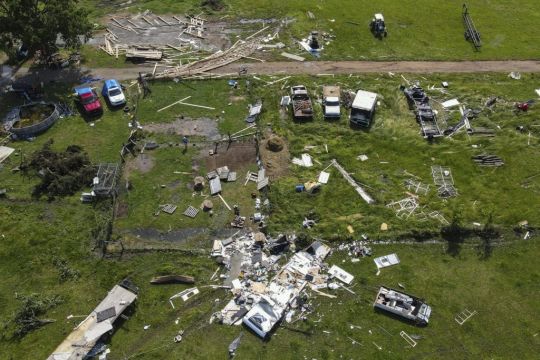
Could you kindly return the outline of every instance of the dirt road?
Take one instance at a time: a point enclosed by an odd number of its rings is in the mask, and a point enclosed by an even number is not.
[[[241,67],[245,67],[250,75],[269,75],[328,74],[377,73],[387,72],[402,73],[463,73],[486,72],[509,72],[514,71],[525,72],[540,72],[540,61],[530,60],[528,61],[472,61],[452,62],[418,61],[378,62],[370,61],[323,61],[301,62],[253,62],[247,63],[237,62],[212,71],[218,74],[237,73]],[[80,71],[66,70],[58,71],[50,70],[30,71],[26,68],[22,68],[17,71],[14,78],[20,78],[24,77],[37,78],[41,81],[70,81],[75,82],[82,76],[90,75],[100,78],[115,78],[119,80],[135,79],[139,72],[147,73],[153,71],[153,66],[139,66],[141,67],[87,69],[83,67]]]

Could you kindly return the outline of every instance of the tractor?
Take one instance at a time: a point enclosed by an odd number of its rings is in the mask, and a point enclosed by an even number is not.
[[[371,21],[370,26],[371,31],[374,35],[376,37],[380,39],[387,36],[387,31],[385,23],[383,14],[379,13],[378,13],[376,14],[375,14]]]

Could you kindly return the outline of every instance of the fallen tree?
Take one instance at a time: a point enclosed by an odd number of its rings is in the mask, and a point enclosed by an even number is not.
[[[42,149],[32,154],[21,168],[26,173],[33,173],[41,178],[41,182],[33,188],[32,196],[39,198],[43,195],[47,195],[50,200],[57,196],[63,196],[72,195],[77,191],[86,186],[89,186],[95,174],[95,169],[91,164],[88,156],[79,145],[69,145],[64,152],[55,152],[50,148],[54,141],[50,140],[43,145]]]

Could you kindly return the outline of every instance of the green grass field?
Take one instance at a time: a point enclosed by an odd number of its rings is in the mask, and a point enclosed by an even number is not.
[[[157,13],[177,14],[206,12],[208,16],[234,22],[240,19],[282,19],[286,17],[295,20],[280,31],[280,40],[290,46],[289,52],[301,53],[295,41],[306,37],[312,29],[335,35],[335,39],[325,46],[321,60],[494,60],[517,59],[540,59],[540,50],[532,45],[534,40],[540,37],[540,31],[536,25],[540,20],[540,11],[534,0],[523,0],[511,2],[498,0],[472,0],[467,2],[472,17],[482,37],[483,47],[478,53],[464,38],[464,27],[461,14],[461,2],[434,2],[429,0],[403,1],[383,0],[378,2],[349,0],[310,1],[256,0],[249,3],[239,0],[225,0],[226,7],[218,13],[199,8],[199,0],[173,1],[136,1],[131,4],[117,7],[123,1],[108,2],[108,6],[95,6],[96,1],[86,0],[85,5],[92,11],[93,17],[99,18],[108,13],[119,11],[137,13],[148,9]],[[374,38],[367,27],[375,12],[383,12],[390,34],[382,41]],[[315,15],[314,20],[308,17],[308,10]]]
[[[299,77],[269,86],[252,79],[250,92],[241,80],[239,90],[231,90],[225,80],[153,83],[151,96],[139,103],[138,117],[142,125],[172,122],[177,116],[217,118],[217,128],[223,133],[243,129],[247,104],[262,97],[265,109],[259,121],[260,129],[268,127],[287,139],[292,156],[299,156],[307,145],[318,146],[309,152],[319,163],[309,170],[291,165],[290,174],[271,183],[269,196],[273,209],[269,224],[271,232],[295,231],[336,243],[367,233],[372,239],[408,240],[416,244],[373,245],[376,256],[397,252],[403,263],[376,276],[371,258],[352,264],[342,252],[328,259],[329,264],[338,264],[355,275],[354,295],[338,290],[336,300],[312,296],[315,312],[308,316],[308,321],[285,325],[266,343],[246,333],[238,352],[238,359],[264,359],[435,358],[534,358],[538,347],[538,314],[536,300],[539,294],[538,239],[524,241],[511,230],[523,219],[535,228],[539,221],[537,197],[540,185],[538,178],[526,179],[540,173],[538,111],[534,104],[527,114],[514,115],[511,103],[533,98],[539,76],[525,73],[519,81],[508,78],[505,74],[417,76],[424,87],[449,81],[449,96],[432,90],[433,99],[444,100],[455,97],[472,108],[479,108],[490,95],[501,97],[493,112],[486,110],[472,124],[497,129],[496,138],[472,138],[463,133],[429,144],[419,136],[417,125],[398,86],[404,82],[399,76],[379,75],[345,77]],[[199,285],[206,285],[217,266],[207,255],[190,255],[180,249],[210,250],[212,231],[192,243],[158,244],[170,251],[131,253],[122,258],[100,259],[92,251],[96,221],[94,207],[80,203],[77,195],[51,201],[31,199],[30,192],[38,179],[9,171],[20,162],[20,155],[13,154],[0,169],[0,186],[8,189],[7,199],[0,199],[0,270],[6,277],[0,285],[0,318],[5,322],[17,308],[15,293],[61,295],[65,302],[43,315],[56,321],[19,339],[11,338],[8,331],[2,331],[0,358],[26,359],[45,358],[76,325],[78,318],[66,320],[67,315],[87,315],[115,283],[129,275],[142,290],[132,316],[120,326],[110,341],[112,359],[226,358],[228,344],[244,329],[207,323],[211,312],[220,309],[231,296],[224,291],[201,288],[201,294],[173,310],[166,300],[185,286],[150,287],[148,280],[158,273],[175,272],[196,276]],[[194,146],[182,155],[178,147],[163,147],[149,152],[156,162],[150,172],[131,171],[132,190],[119,198],[128,204],[128,213],[114,222],[114,237],[130,229],[151,228],[160,232],[203,227],[218,230],[232,217],[217,199],[214,219],[201,214],[193,221],[180,214],[193,199],[186,185],[190,179],[173,171],[189,171],[203,148],[202,138],[193,137]],[[436,221],[400,220],[383,204],[406,197],[404,169],[432,185],[429,167],[433,164],[451,166],[459,196],[444,202],[433,191],[419,200],[427,209],[440,211],[449,221],[458,214],[464,227],[470,228],[473,222],[486,223],[491,215],[503,238],[491,240],[489,254],[476,238],[464,238],[453,251],[439,234],[442,225]],[[370,131],[350,130],[346,117],[331,123],[322,120],[320,104],[315,107],[315,121],[301,124],[279,116],[277,102],[291,84],[304,83],[314,97],[320,94],[322,84],[339,84],[344,90],[361,88],[379,93],[381,103]],[[130,133],[124,113],[106,109],[103,117],[92,127],[79,116],[66,118],[32,142],[15,142],[8,145],[27,155],[52,137],[58,150],[72,144],[82,145],[94,163],[117,161],[119,149]],[[379,284],[396,287],[400,281],[410,293],[423,297],[434,309],[429,327],[421,329],[374,312],[371,305]],[[315,179],[331,158],[336,158],[376,198],[378,204],[367,206],[335,170],[331,170],[330,182],[314,197],[293,191],[296,184]],[[248,216],[252,205],[241,176],[238,184],[225,184],[223,195],[231,203],[238,200]],[[507,163],[500,169],[478,168],[469,157],[482,152],[498,154]],[[60,283],[58,269],[52,264],[55,257],[60,257],[81,274],[79,279]],[[190,94],[192,103],[216,107],[215,111],[176,106],[158,113],[159,109]],[[152,216],[158,203],[179,196],[176,214]],[[312,230],[302,230],[301,221],[313,208],[321,220]],[[479,313],[461,328],[453,319],[465,307]],[[406,348],[399,331],[423,336],[414,349]],[[164,143],[179,141],[178,136],[154,133],[146,136]],[[186,330],[184,342],[176,344],[171,340],[180,328]],[[431,245],[419,243],[422,231],[439,242]],[[4,110],[18,100],[2,96],[0,106]],[[68,88],[59,87],[51,90],[51,97],[63,97]],[[521,124],[531,130],[531,137],[514,129]],[[388,233],[378,230],[382,221],[391,225]],[[362,216],[350,221],[339,219],[354,213]],[[369,160],[362,162],[355,159],[358,154],[368,154]],[[348,234],[346,226],[351,224],[356,234]],[[180,180],[178,189],[167,186]],[[135,247],[157,244],[140,242]],[[201,162],[200,173],[208,171]],[[348,337],[362,344],[355,346]]]

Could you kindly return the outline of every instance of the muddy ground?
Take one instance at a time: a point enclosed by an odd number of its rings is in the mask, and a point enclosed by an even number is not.
[[[222,139],[218,129],[217,119],[203,118],[194,119],[188,118],[178,118],[170,123],[151,123],[143,126],[145,131],[153,133],[161,133],[170,135],[187,136],[202,136],[212,141]]]
[[[209,155],[208,150],[216,151],[216,147],[211,147],[207,150],[205,150],[205,161],[207,169],[215,169],[224,166],[228,166],[230,170],[235,171],[240,170],[255,164],[257,159],[256,146],[255,141],[248,141],[244,142],[236,142],[229,144],[228,142],[220,143],[217,148],[217,154]],[[237,174],[238,178],[242,177],[244,174]]]
[[[130,175],[131,171],[135,170],[143,173],[147,173],[152,170],[155,164],[155,159],[151,154],[145,153],[141,153],[143,154],[139,154],[134,158],[130,158],[126,161],[125,166],[125,176]]]

